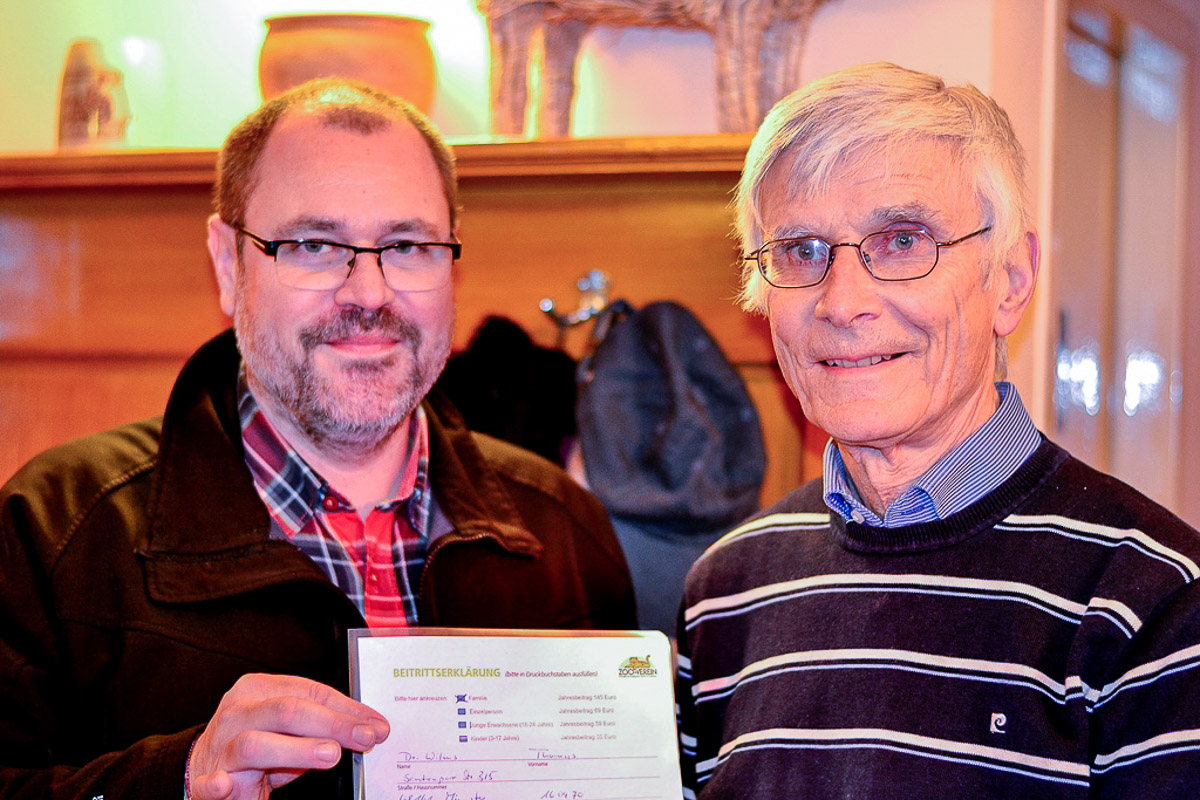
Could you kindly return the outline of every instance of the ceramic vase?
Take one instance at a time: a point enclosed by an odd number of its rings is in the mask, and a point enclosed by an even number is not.
[[[436,86],[436,67],[427,36],[428,21],[402,16],[366,14],[302,14],[267,18],[268,30],[260,53],[259,70],[260,87],[265,100],[310,79],[321,77],[343,77],[361,81],[406,99],[424,112],[429,113]]]

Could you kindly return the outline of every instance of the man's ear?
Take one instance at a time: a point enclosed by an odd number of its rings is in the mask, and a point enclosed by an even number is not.
[[[1000,337],[1007,336],[1015,330],[1032,298],[1040,267],[1040,242],[1035,231],[1029,230],[1010,252],[995,277],[1001,284],[994,324],[994,333]]]
[[[221,309],[228,316],[233,316],[238,264],[237,239],[236,231],[221,219],[216,213],[208,218],[208,231],[207,244],[219,288]]]

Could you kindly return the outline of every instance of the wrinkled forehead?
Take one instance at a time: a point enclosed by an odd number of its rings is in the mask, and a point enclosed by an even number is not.
[[[792,198],[803,201],[818,195],[836,193],[840,187],[856,184],[866,179],[881,179],[884,183],[911,181],[914,174],[924,174],[931,184],[939,184],[942,189],[953,187],[975,192],[977,185],[973,160],[955,143],[933,138],[918,138],[895,141],[877,141],[861,142],[823,156],[815,156],[797,147],[787,148],[764,173],[760,186],[770,181]]]
[[[824,161],[808,158],[806,152],[796,148],[785,150],[763,175],[757,193],[757,220],[761,233],[768,206],[778,211],[782,203],[795,212],[815,204],[829,212],[839,207],[864,217],[874,212],[891,218],[910,207],[915,217],[937,218],[976,217],[981,216],[983,205],[974,165],[963,156],[961,148],[941,140],[926,138],[862,144],[839,152]],[[779,222],[779,213],[774,213],[775,222]]]

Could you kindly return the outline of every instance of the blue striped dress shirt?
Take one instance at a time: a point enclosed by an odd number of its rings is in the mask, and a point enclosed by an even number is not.
[[[845,519],[877,527],[898,527],[944,519],[986,495],[1010,477],[1040,444],[1040,434],[1026,410],[1015,387],[1006,381],[996,384],[1000,397],[999,407],[993,416],[978,430],[940,459],[887,508],[882,519],[863,503],[834,441],[827,443],[823,458],[824,498],[828,507]]]

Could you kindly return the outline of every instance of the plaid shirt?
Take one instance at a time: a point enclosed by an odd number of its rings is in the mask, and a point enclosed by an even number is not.
[[[428,427],[424,412],[419,406],[410,417],[408,437],[409,446],[396,495],[371,509],[364,520],[348,500],[319,476],[283,439],[264,416],[246,384],[244,370],[239,380],[239,409],[246,463],[271,518],[272,538],[287,539],[310,557],[358,607],[370,628],[401,627],[417,623],[416,597],[427,549],[427,530],[432,496],[428,484]]]

